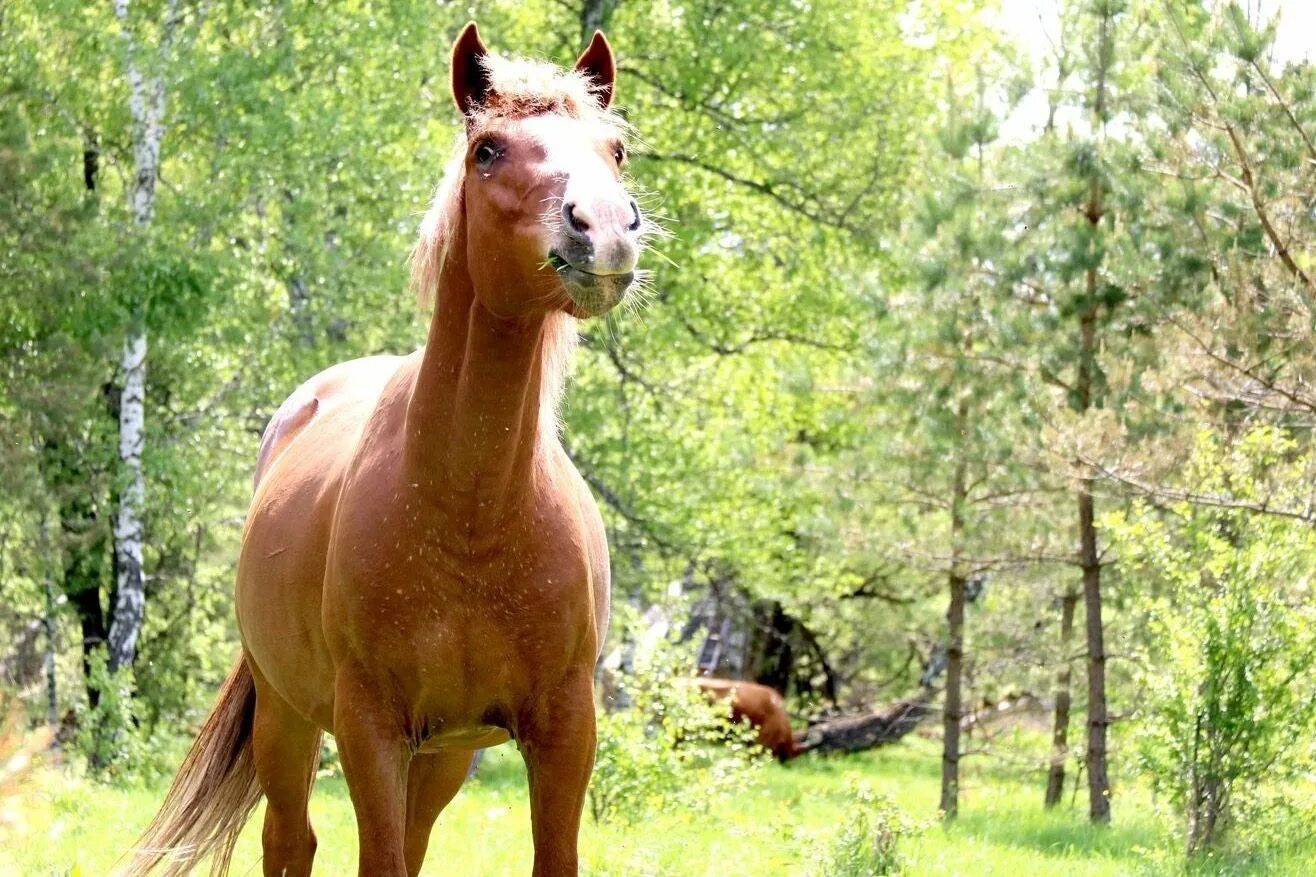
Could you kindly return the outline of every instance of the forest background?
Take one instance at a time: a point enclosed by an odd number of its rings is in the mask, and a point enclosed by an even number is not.
[[[1316,826],[1313,576],[1316,572],[1316,68],[1309,10],[1200,0],[1071,0],[1057,6],[948,0],[430,2],[22,2],[0,4],[0,652],[11,711],[61,732],[63,752],[92,783],[158,782],[208,706],[236,651],[230,589],[257,442],[274,407],[307,376],[338,360],[418,346],[426,326],[406,290],[406,253],[458,129],[445,74],[451,36],[473,16],[495,49],[569,62],[596,27],[605,28],[620,57],[620,102],[638,131],[629,172],[646,205],[672,232],[646,257],[653,289],[635,308],[586,325],[564,414],[564,442],[603,506],[613,552],[617,654],[628,655],[657,611],[682,638],[686,664],[771,682],[784,690],[798,724],[904,702],[935,706],[939,817],[960,813],[961,757],[973,756],[1036,786],[1038,808],[1082,794],[1084,819],[1119,823],[1121,786],[1151,791],[1189,857],[1310,846]]]

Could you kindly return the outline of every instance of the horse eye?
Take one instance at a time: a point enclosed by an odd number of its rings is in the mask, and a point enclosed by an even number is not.
[[[477,164],[484,166],[491,164],[500,155],[500,151],[497,145],[491,141],[485,140],[477,145],[474,152],[474,158]]]
[[[621,166],[626,161],[626,151],[624,146],[620,145],[615,145],[613,151],[614,158],[618,166]]]

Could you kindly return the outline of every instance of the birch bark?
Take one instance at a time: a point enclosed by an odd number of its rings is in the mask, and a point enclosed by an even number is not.
[[[123,383],[119,412],[119,454],[124,481],[118,493],[113,529],[116,573],[116,598],[108,638],[108,666],[112,671],[132,664],[145,615],[144,537],[145,479],[142,456],[146,434],[145,411],[148,344],[144,302],[138,302],[132,311],[120,359],[120,372]],[[144,69],[142,56],[131,26],[128,0],[114,0],[113,5],[125,51],[125,64],[133,129],[134,173],[128,195],[135,228],[140,232],[151,225],[155,208],[155,191],[163,139],[166,96],[163,77],[178,16],[177,0],[169,2],[157,59],[150,69]]]

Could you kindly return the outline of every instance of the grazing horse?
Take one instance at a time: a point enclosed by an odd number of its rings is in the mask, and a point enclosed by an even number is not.
[[[735,725],[746,719],[757,732],[756,742],[771,751],[781,761],[787,761],[804,750],[797,744],[781,694],[771,687],[759,683],[710,677],[698,677],[694,681],[712,703],[729,701],[729,719]]]
[[[577,834],[596,746],[592,672],[607,630],[610,577],[604,527],[591,493],[559,443],[556,409],[579,319],[605,313],[621,300],[633,281],[645,221],[622,181],[624,124],[610,111],[615,71],[612,50],[598,33],[572,71],[489,56],[472,22],[457,39],[452,56],[452,88],[465,123],[461,149],[424,220],[413,258],[413,281],[436,305],[426,345],[411,356],[363,358],[331,367],[303,385],[278,410],[264,435],[238,569],[236,606],[243,651],[155,819],[142,838],[126,873],[187,873],[207,853],[224,873],[239,829],[262,794],[267,802],[262,839],[265,875],[309,875],[316,842],[306,811],[324,730],[335,735],[358,826],[360,875],[417,875],[433,825],[462,783],[475,750],[515,738],[527,765],[536,877],[577,874]]]

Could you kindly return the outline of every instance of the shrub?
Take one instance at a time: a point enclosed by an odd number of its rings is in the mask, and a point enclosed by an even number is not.
[[[717,797],[741,792],[757,780],[757,770],[766,760],[747,727],[734,728],[726,720],[726,705],[712,706],[689,680],[690,657],[664,644],[636,662],[636,668],[619,682],[628,707],[599,717],[597,757],[589,792],[590,813],[597,822],[637,820],[660,810],[671,808],[701,812]]]
[[[80,711],[75,745],[86,758],[90,775],[106,781],[132,779],[151,781],[170,776],[177,763],[175,750],[179,741],[151,734],[141,721],[138,712],[140,701],[134,697],[135,679],[132,668],[122,668],[114,673],[109,670],[104,648],[91,653],[90,680],[99,693],[97,706],[83,705]]]
[[[1144,694],[1137,749],[1143,766],[1186,817],[1186,850],[1191,854],[1219,847],[1231,832],[1242,845],[1256,843],[1265,833],[1266,816],[1277,817],[1285,783],[1311,767],[1310,738],[1316,727],[1316,693],[1311,682],[1316,653],[1316,618],[1311,599],[1316,537],[1309,526],[1277,517],[1224,508],[1206,508],[1180,504],[1167,515],[1142,506],[1108,519],[1109,531],[1139,583],[1140,608],[1150,637],[1138,681]],[[1188,472],[1213,493],[1284,502],[1288,479],[1291,444],[1272,429],[1253,430],[1232,448],[1200,447]],[[1281,592],[1301,597],[1289,603],[1277,598]],[[1247,824],[1248,834],[1232,832],[1230,826]]]
[[[911,820],[887,797],[864,786],[854,786],[851,795],[853,802],[850,814],[829,846],[820,856],[820,870],[814,871],[814,877],[879,877],[903,873],[904,861],[899,849],[900,840],[922,830],[923,826]]]

